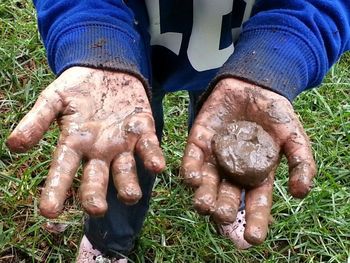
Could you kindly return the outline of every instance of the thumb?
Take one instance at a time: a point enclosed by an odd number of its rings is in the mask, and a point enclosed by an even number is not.
[[[7,139],[6,144],[11,151],[16,152],[24,152],[28,150],[32,147],[39,142],[43,135],[48,129],[50,125],[55,119],[57,115],[61,110],[63,106],[62,100],[55,90],[48,87],[40,95],[38,99],[33,107],[20,122],[14,130]]]

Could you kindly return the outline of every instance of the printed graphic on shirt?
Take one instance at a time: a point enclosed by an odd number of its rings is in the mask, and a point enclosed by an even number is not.
[[[220,68],[234,51],[234,42],[238,37],[242,23],[246,21],[250,16],[254,2],[253,0],[216,0],[218,1],[209,0],[176,1],[146,0],[147,9],[149,14],[150,24],[151,45],[158,45],[166,48],[176,55],[181,57],[181,53],[186,56],[193,69],[199,72]]]

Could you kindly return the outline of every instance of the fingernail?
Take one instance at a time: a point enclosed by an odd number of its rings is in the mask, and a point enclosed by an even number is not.
[[[232,206],[224,204],[220,204],[222,205],[217,206],[215,211],[214,213],[214,217],[215,221],[221,224],[229,224],[234,222],[236,218],[237,210],[232,208]]]

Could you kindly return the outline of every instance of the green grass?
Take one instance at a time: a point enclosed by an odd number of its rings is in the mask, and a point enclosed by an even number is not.
[[[187,108],[188,98],[185,92],[168,95],[165,101],[166,128],[163,146],[169,167],[156,181],[151,208],[140,239],[131,258],[136,262],[318,262],[347,262],[350,257],[350,97],[350,54],[346,54],[331,70],[321,87],[304,93],[295,101],[295,107],[311,139],[318,168],[318,173],[312,193],[302,201],[291,198],[286,191],[287,177],[287,167],[284,161],[279,169],[275,184],[273,214],[275,221],[270,228],[268,238],[264,244],[246,251],[237,251],[230,242],[216,234],[215,227],[207,217],[199,216],[193,209],[191,203],[192,193],[184,187],[177,175],[187,132]],[[25,1],[5,0],[0,3],[0,196],[0,262],[73,262],[82,234],[83,217],[76,194],[79,180],[75,180],[63,214],[59,219],[53,221],[67,224],[67,229],[59,235],[47,232],[43,226],[47,220],[39,215],[37,208],[39,194],[49,166],[51,153],[56,142],[58,131],[54,126],[37,147],[25,154],[11,154],[3,143],[10,132],[33,104],[40,91],[54,79],[47,65],[44,51],[37,32],[35,14],[32,5]]]

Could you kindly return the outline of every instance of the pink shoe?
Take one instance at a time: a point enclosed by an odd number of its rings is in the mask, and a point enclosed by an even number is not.
[[[94,249],[92,245],[85,235],[84,235],[81,242],[79,249],[78,254],[76,261],[78,263],[127,263],[127,259],[122,259],[116,260],[118,259],[112,259],[104,257],[100,251],[96,249]]]
[[[236,221],[231,224],[225,225],[218,225],[219,231],[220,234],[228,238],[234,243],[235,247],[242,250],[247,249],[252,246],[252,245],[247,242],[244,238],[244,233],[246,221],[245,220],[245,210],[242,210],[237,213]]]

